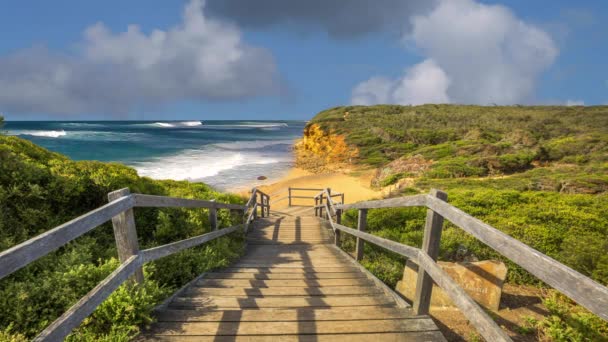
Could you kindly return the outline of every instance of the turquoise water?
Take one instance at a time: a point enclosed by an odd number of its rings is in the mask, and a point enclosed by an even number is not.
[[[167,179],[201,181],[220,189],[230,189],[259,184],[258,175],[270,178],[266,182],[282,177],[291,166],[293,161],[291,149],[294,139],[300,138],[305,121],[192,121],[51,121],[47,122],[17,121],[7,121],[2,129],[6,134],[19,136],[51,150],[64,154],[76,160],[92,160],[120,162],[135,168],[141,176],[147,176],[157,179]]]

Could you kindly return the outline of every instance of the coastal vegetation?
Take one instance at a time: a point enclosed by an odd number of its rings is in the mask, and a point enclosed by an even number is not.
[[[309,132],[326,138],[322,144],[342,139],[353,153],[352,166],[376,171],[371,186],[387,190],[389,197],[425,193],[434,187],[446,191],[450,202],[470,214],[603,284],[608,284],[608,134],[608,107],[518,106],[492,107],[451,105],[397,106],[395,105],[337,107],[321,112],[309,122],[303,140],[310,140]],[[544,339],[566,341],[589,341],[608,340],[608,323],[578,307],[561,295],[544,298],[549,313],[544,321],[535,321],[531,329]],[[474,260],[491,258],[505,261],[509,268],[508,281],[517,284],[544,286],[537,279],[450,223],[446,223],[441,242],[440,259],[450,261]],[[388,239],[414,246],[421,246],[426,211],[418,207],[399,209],[378,209],[368,212],[368,231]],[[401,277],[405,260],[367,244],[363,264],[385,282],[393,287]],[[347,226],[356,227],[357,211],[346,211],[344,221]],[[315,170],[335,168],[331,161],[320,156],[316,159],[323,164]],[[316,153],[314,145],[303,153],[296,148],[296,159]],[[342,246],[348,250],[354,249],[354,240],[345,238]]]
[[[135,170],[122,164],[72,160],[59,154],[51,152],[23,139],[0,135],[0,250],[4,250],[107,203],[107,193],[128,186],[132,192],[199,199],[215,199],[220,202],[243,203],[243,199],[234,195],[218,193],[205,184],[173,181],[160,181],[138,176]],[[0,341],[23,341],[31,339],[119,266],[111,223],[107,223],[0,281]],[[243,237],[235,233],[200,247],[190,249],[146,265],[144,269],[146,281],[140,286],[125,284],[114,293],[76,330],[68,337],[68,341],[127,341],[137,334],[138,328],[152,322],[151,309],[178,288],[205,270],[226,266],[243,252]],[[158,208],[135,208],[135,216],[140,248],[148,248],[209,232],[208,212],[204,209]],[[218,212],[219,226],[224,227],[240,223],[240,218],[222,210]]]

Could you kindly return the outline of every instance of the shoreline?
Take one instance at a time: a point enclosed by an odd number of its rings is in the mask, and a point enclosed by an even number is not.
[[[378,199],[383,195],[382,191],[373,190],[370,186],[370,182],[373,170],[364,171],[358,176],[337,172],[316,174],[300,168],[292,167],[285,176],[279,179],[269,180],[268,184],[261,184],[256,187],[269,195],[274,208],[285,208],[289,202],[285,199],[279,200],[287,195],[288,187],[309,188],[331,188],[333,192],[345,193],[345,203],[352,203],[365,200]],[[226,191],[243,196],[248,197],[250,193],[250,189],[236,188],[226,190]],[[292,205],[313,205],[313,199],[292,199]],[[299,191],[291,195],[300,196],[313,196],[317,194],[317,191]]]

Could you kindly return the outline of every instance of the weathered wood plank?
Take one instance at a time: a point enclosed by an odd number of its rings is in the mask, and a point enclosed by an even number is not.
[[[363,232],[332,222],[332,226],[336,229],[338,229],[356,237],[358,237],[366,241],[379,246],[415,261],[417,258],[419,249],[405,245],[389,240],[372,235],[368,233]]]
[[[520,266],[546,283],[605,320],[608,320],[608,288],[597,283],[580,273],[562,264],[548,256],[513,238],[491,226],[436,198],[429,196],[427,200],[429,208],[441,215],[447,219]]]
[[[418,258],[418,263],[445,292],[481,335],[488,341],[511,341],[510,337],[504,332],[482,308],[472,299],[467,294],[445,271],[441,269],[435,261],[425,253],[421,252]]]
[[[135,201],[135,207],[170,207],[193,208],[205,208],[228,209],[246,209],[247,207],[243,205],[222,203],[212,201],[180,198],[161,196],[138,194],[133,194]]]
[[[358,214],[358,222],[357,229],[361,232],[365,232],[367,228],[367,209],[359,209]],[[357,236],[356,241],[356,246],[355,257],[357,261],[361,261],[363,259],[364,245],[364,240]]]
[[[356,278],[354,279],[332,279],[310,280],[254,280],[232,279],[203,279],[196,284],[196,286],[209,287],[257,287],[261,288],[266,287],[273,287],[277,286],[282,287],[294,286],[299,287],[311,287],[334,286],[366,286],[372,284],[368,279],[362,278]]]
[[[291,268],[291,269],[271,267],[263,268],[240,268],[231,266],[220,270],[217,272],[236,273],[251,273],[264,274],[297,273],[345,273],[358,272],[359,270],[358,268],[350,266],[332,267],[322,267],[314,268],[316,267],[302,268]]]
[[[185,322],[190,321],[197,322],[217,322],[221,321],[228,322],[239,322],[256,321],[260,322],[279,321],[287,322],[290,321],[330,321],[353,320],[362,320],[383,318],[384,319],[394,319],[415,317],[410,309],[400,309],[388,307],[369,307],[364,310],[356,310],[346,307],[338,307],[327,310],[328,309],[321,310],[313,308],[284,309],[268,308],[250,309],[240,310],[236,309],[230,310],[217,310],[213,309],[207,310],[168,310],[157,315],[159,321],[178,322]]]
[[[418,253],[425,253],[435,261],[436,261],[439,254],[440,241],[443,227],[443,217],[428,208],[423,239],[422,250]],[[416,314],[421,315],[425,315],[429,313],[430,304],[433,282],[429,274],[425,272],[423,268],[420,268],[417,277],[417,282],[413,302],[413,309]],[[444,201],[447,201],[447,193],[433,189],[430,195]]]
[[[328,273],[330,272],[316,274],[314,273],[280,273],[262,274],[238,272],[237,273],[217,272],[208,273],[206,277],[208,279],[245,279],[268,280],[293,279],[339,279],[362,278],[366,278],[361,272],[350,273]]]
[[[196,246],[231,233],[241,228],[242,224],[237,226],[229,227],[187,239],[164,245],[140,251],[144,262],[156,260],[178,252],[182,250]]]
[[[147,336],[145,340],[164,342],[229,342],[276,342],[278,338],[282,342],[329,342],[344,341],[345,334],[311,334],[309,335],[281,335],[280,338],[274,335],[236,336],[189,336],[167,335],[159,335]],[[434,341],[439,342],[445,342],[446,340],[443,336],[440,331],[425,331],[421,332],[378,333],[359,333],[346,335],[348,342],[367,342],[371,341],[394,342],[430,342]]]
[[[114,291],[132,274],[143,265],[142,259],[138,256],[133,256],[120,266],[100,283],[84,297],[75,304],[67,311],[39,334],[33,341],[58,341],[62,340],[87,317]]]
[[[152,333],[167,335],[173,334],[180,335],[215,336],[232,335],[274,335],[299,334],[303,335],[314,334],[344,334],[367,333],[406,332],[437,331],[436,326],[430,318],[412,318],[401,320],[361,320],[339,321],[334,322],[326,321],[275,322],[190,322],[180,323],[158,322]]]
[[[410,207],[413,206],[422,206],[426,205],[426,201],[427,195],[413,195],[415,196],[400,197],[389,199],[369,201],[364,201],[356,203],[350,204],[342,204],[334,206],[337,209],[341,209],[345,210],[350,209],[362,209],[385,208]]]
[[[191,288],[181,294],[182,297],[225,296],[269,297],[276,296],[282,297],[291,296],[309,297],[314,296],[369,295],[378,295],[383,293],[380,289],[374,286],[347,286],[343,287],[335,286],[330,287],[283,287],[261,288],[203,288],[199,287],[195,288]]]
[[[194,308],[198,307],[221,308],[239,308],[243,309],[250,308],[308,308],[313,307],[322,308],[343,307],[394,306],[394,301],[383,295],[374,295],[364,296],[358,295],[356,296],[302,297],[293,296],[287,297],[227,297],[217,296],[201,298],[183,297],[177,298],[169,305],[173,308]]]
[[[133,207],[135,202],[132,196],[126,196],[89,212],[59,226],[24,242],[6,250],[0,253],[0,279],[10,274],[43,256],[55,250],[78,237],[88,232],[107,221],[118,214]]]
[[[216,231],[218,228],[218,227],[217,208],[209,208],[209,216],[210,226],[212,231]]]
[[[113,229],[115,240],[117,247],[117,252],[120,262],[123,263],[130,259],[130,258],[139,254],[139,246],[133,210],[134,209],[130,208],[117,215],[112,218]],[[130,192],[128,188],[124,188],[119,190],[108,193],[108,200],[111,202],[130,195]],[[134,276],[130,280],[139,283],[143,283],[144,279],[143,270],[140,268],[134,272]]]

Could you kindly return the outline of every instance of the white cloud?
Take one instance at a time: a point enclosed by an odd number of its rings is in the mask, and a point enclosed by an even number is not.
[[[352,104],[367,105],[383,103],[391,103],[407,105],[416,105],[428,103],[449,103],[450,101],[446,91],[450,83],[449,79],[443,70],[432,60],[426,60],[408,69],[407,69],[402,77],[396,80],[378,77],[372,78],[357,85],[353,91],[352,98]]]
[[[154,30],[147,35],[136,25],[130,25],[126,32],[112,33],[102,22],[85,29],[81,55],[69,56],[53,53],[43,48],[25,50],[0,58],[0,109],[7,112],[20,113],[42,112],[49,113],[126,112],[140,106],[151,106],[177,100],[208,100],[237,99],[277,92],[280,88],[274,60],[269,52],[245,43],[238,28],[229,23],[205,16],[203,0],[191,0],[184,9],[182,23],[167,30]]]
[[[435,62],[435,71],[441,70],[449,81],[446,90],[446,82],[425,82],[426,78],[405,78],[411,80],[401,93],[400,99],[407,99],[411,102],[415,97],[435,94],[441,103],[445,98],[457,103],[498,104],[510,104],[526,102],[533,95],[536,81],[540,74],[552,64],[558,54],[558,50],[550,36],[540,29],[517,18],[508,8],[498,5],[489,5],[478,3],[472,0],[442,0],[429,14],[413,16],[411,32],[403,40],[428,59],[419,65],[425,64],[429,59]],[[398,98],[393,97],[394,102],[403,103]]]
[[[566,106],[583,106],[585,105],[584,101],[576,100],[567,100],[566,102]]]

